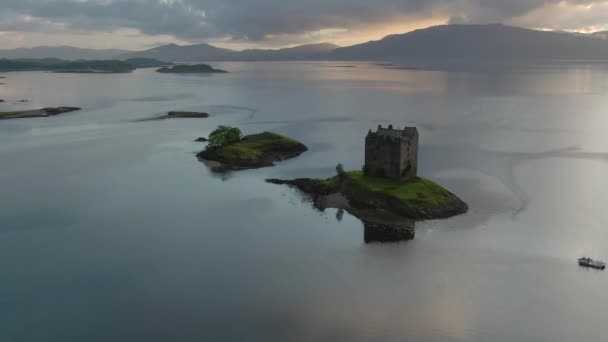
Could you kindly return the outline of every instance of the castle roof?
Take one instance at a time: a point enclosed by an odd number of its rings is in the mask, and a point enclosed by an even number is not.
[[[406,127],[402,130],[398,129],[393,129],[392,125],[389,125],[388,128],[384,128],[379,125],[376,134],[377,136],[398,139],[402,137],[411,137],[415,136],[418,132],[416,127]]]

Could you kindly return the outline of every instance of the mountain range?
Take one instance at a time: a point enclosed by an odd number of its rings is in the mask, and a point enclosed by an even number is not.
[[[567,34],[560,32],[534,30],[495,24],[490,25],[444,25],[413,31],[409,33],[388,36],[380,40],[337,49],[329,53],[326,58],[332,60],[424,60],[428,59],[484,61],[505,60],[608,60],[608,41],[593,36]]]
[[[593,36],[601,39],[608,40],[608,31],[603,31],[601,32],[597,32],[590,34]]]
[[[328,43],[304,45],[290,48],[272,50],[254,49],[239,51],[215,47],[209,44],[183,45],[170,44],[142,51],[104,50],[81,49],[70,47],[40,47],[28,49],[0,50],[0,58],[50,58],[73,59],[117,59],[150,58],[167,62],[259,61],[336,60],[467,60],[474,61],[537,60],[608,60],[608,32],[598,32],[591,34],[572,33],[557,31],[541,31],[497,24],[488,25],[448,25],[436,26],[407,33],[391,35],[379,40],[347,47],[341,47]]]
[[[273,50],[251,49],[240,51],[220,48],[207,44],[202,44],[181,46],[173,44],[162,46],[144,51],[128,53],[120,55],[118,59],[137,58],[153,58],[159,60],[173,62],[219,61],[268,61],[291,60],[307,60],[314,59],[332,51],[339,47],[338,45],[323,43],[321,44],[312,44]]]

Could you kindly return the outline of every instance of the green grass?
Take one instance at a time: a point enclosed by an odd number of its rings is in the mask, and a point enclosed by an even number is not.
[[[294,140],[275,133],[267,132],[258,134],[250,135],[245,137],[238,142],[222,147],[220,153],[224,158],[247,160],[255,160],[259,158],[267,151],[273,149],[296,147],[300,143]]]
[[[339,190],[340,184],[339,179],[338,177],[334,177],[332,178],[320,180],[321,183],[335,191],[338,190]]]
[[[404,183],[399,183],[388,179],[373,177],[367,177],[360,171],[348,172],[349,184],[353,186],[355,191],[360,190],[373,192],[391,196],[398,199],[406,205],[412,207],[434,207],[446,205],[453,201],[454,196],[448,191],[439,185],[429,180],[415,176]]]
[[[10,116],[15,114],[15,112],[0,112],[0,117],[6,116]]]

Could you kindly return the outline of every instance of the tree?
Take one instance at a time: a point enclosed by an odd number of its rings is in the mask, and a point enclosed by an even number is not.
[[[336,166],[336,170],[338,177],[342,180],[344,180],[345,179],[347,175],[345,171],[344,170],[343,166],[341,163]]]
[[[240,129],[234,127],[224,126],[220,126],[216,129],[210,133],[209,138],[208,147],[221,147],[237,142],[241,140],[242,136]]]

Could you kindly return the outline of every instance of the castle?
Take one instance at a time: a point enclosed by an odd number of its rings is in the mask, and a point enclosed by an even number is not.
[[[379,125],[378,129],[375,133],[370,130],[366,137],[365,152],[365,161],[364,172],[366,176],[382,177],[392,179],[396,181],[402,182],[412,177],[417,176],[418,152],[418,130],[414,127],[405,127],[403,130],[395,129],[390,124],[387,129]]]

